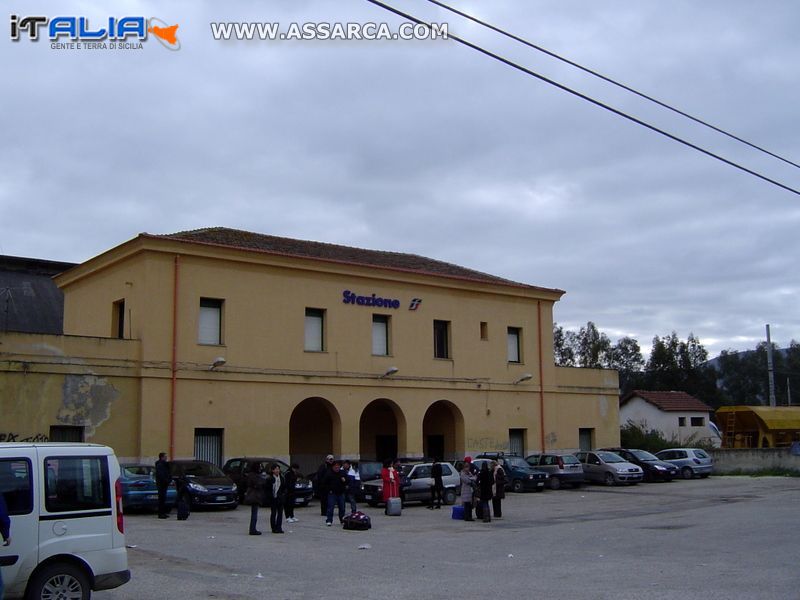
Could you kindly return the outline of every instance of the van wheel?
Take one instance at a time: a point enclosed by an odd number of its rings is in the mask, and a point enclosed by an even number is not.
[[[84,571],[75,565],[68,563],[53,563],[36,572],[31,579],[25,596],[26,600],[54,600],[58,599],[69,600],[90,600],[90,593],[89,579]]]

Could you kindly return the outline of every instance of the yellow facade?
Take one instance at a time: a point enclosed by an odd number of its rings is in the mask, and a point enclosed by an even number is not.
[[[209,433],[219,446],[220,458],[255,454],[295,460],[307,471],[327,452],[354,458],[375,458],[393,451],[399,456],[418,457],[436,454],[450,460],[487,450],[576,449],[589,438],[594,447],[619,443],[616,371],[556,368],[553,357],[553,307],[562,291],[412,271],[176,240],[143,234],[55,278],[64,295],[64,336],[43,336],[60,340],[64,356],[86,361],[101,355],[109,362],[91,367],[114,386],[108,417],[96,426],[87,422],[87,440],[111,444],[123,458],[148,460],[164,449],[177,458],[196,455],[199,434]],[[38,357],[36,336],[9,334],[0,338],[0,371],[4,420],[16,431],[43,433],[57,421],[58,409],[71,402],[53,367]],[[221,320],[219,343],[199,343],[201,298],[218,303]],[[306,309],[322,310],[323,351],[305,350]],[[372,345],[373,314],[388,318],[388,355],[374,355]],[[434,320],[447,322],[449,358],[434,358]],[[347,294],[396,300],[395,307],[345,303]],[[509,361],[509,327],[519,336],[519,361]],[[28,405],[42,404],[36,415]],[[211,369],[218,357],[226,362]],[[422,300],[413,311],[412,299]]]

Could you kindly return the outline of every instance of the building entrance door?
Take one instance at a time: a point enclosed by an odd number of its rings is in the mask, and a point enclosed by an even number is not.
[[[207,428],[195,428],[194,453],[195,459],[208,461],[218,466],[222,466],[222,457],[223,429]]]

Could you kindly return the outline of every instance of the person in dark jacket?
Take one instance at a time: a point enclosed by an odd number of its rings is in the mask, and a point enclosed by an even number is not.
[[[332,526],[334,507],[338,506],[340,524],[343,520],[345,515],[345,495],[347,491],[347,475],[341,471],[341,464],[337,461],[333,463],[332,469],[327,475],[325,479],[325,487],[328,491],[326,522],[327,526]]]
[[[321,513],[322,517],[327,515],[327,502],[328,490],[324,487],[325,483],[324,482],[329,472],[331,471],[334,460],[334,456],[330,454],[327,455],[324,463],[319,468],[316,474],[316,480],[315,482],[320,500]]]
[[[155,478],[157,487],[158,499],[158,518],[165,519],[169,517],[169,511],[166,506],[166,500],[167,490],[172,479],[169,464],[166,458],[166,453],[160,452],[155,465]]]
[[[491,514],[489,508],[489,501],[492,497],[492,490],[494,483],[494,476],[489,467],[488,463],[484,461],[478,474],[478,487],[480,495],[481,515],[483,522],[491,522]]]
[[[492,469],[494,478],[494,482],[492,498],[492,513],[495,519],[502,519],[502,501],[505,496],[505,485],[506,481],[505,472],[502,466],[496,461],[492,461]]]
[[[257,523],[259,507],[265,503],[266,497],[265,491],[266,485],[265,477],[263,476],[261,463],[253,462],[250,465],[246,480],[246,489],[244,497],[244,504],[251,506],[251,514],[249,528],[249,535],[261,535],[261,533],[257,528]]]
[[[342,471],[347,477],[346,503],[349,504],[351,514],[357,512],[357,496],[360,491],[361,485],[360,475],[358,471],[358,465],[352,463],[349,459],[344,459],[342,467]]]
[[[286,522],[290,523],[298,521],[297,520],[294,515],[294,509],[296,493],[295,486],[299,477],[299,466],[296,462],[292,464],[285,474],[286,495],[284,509],[284,513],[286,518]]]
[[[3,493],[0,491],[0,537],[2,537],[4,546],[9,546],[11,541],[10,530],[11,523],[7,507]],[[2,576],[2,569],[0,569],[0,599],[3,599],[4,587]]]
[[[443,472],[441,463],[434,459],[431,469],[432,482],[430,503],[428,507],[430,509],[434,509],[434,502],[436,502],[435,508],[440,510],[443,499]]]
[[[279,465],[273,463],[270,467],[270,473],[266,483],[267,500],[271,508],[270,521],[272,533],[277,534],[283,534],[282,525],[283,512],[286,495],[286,484],[284,476],[281,472]]]

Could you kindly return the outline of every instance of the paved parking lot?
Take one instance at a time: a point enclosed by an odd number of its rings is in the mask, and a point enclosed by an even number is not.
[[[368,599],[433,598],[550,598],[575,600],[624,599],[800,599],[800,479],[778,478],[713,477],[709,479],[611,488],[595,486],[533,494],[509,494],[504,505],[504,519],[489,523],[452,521],[449,507],[434,512],[419,506],[405,507],[402,517],[385,517],[380,509],[366,509],[373,519],[373,530],[358,533],[325,527],[317,506],[298,510],[299,523],[285,525],[286,535],[269,535],[268,510],[260,512],[262,536],[246,536],[249,510],[193,513],[189,521],[159,520],[153,515],[126,515],[126,528],[132,581],[120,589],[94,594],[98,600],[140,600],[170,598],[269,599],[326,598]]]

